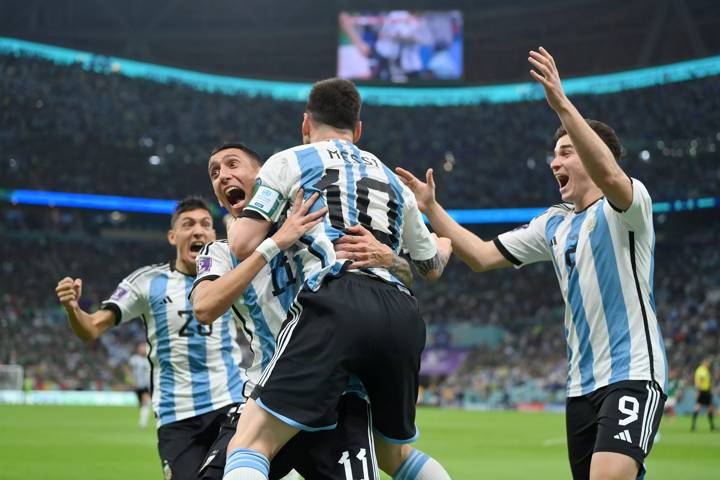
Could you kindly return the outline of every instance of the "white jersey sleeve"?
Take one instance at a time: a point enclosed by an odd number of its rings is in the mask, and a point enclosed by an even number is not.
[[[143,314],[148,308],[147,288],[142,284],[147,282],[144,274],[152,270],[154,266],[140,268],[126,277],[116,288],[112,295],[106,300],[102,302],[102,308],[115,312],[116,317],[116,324],[126,323]]]
[[[606,213],[609,218],[620,218],[628,229],[634,231],[646,231],[652,224],[652,200],[644,184],[637,179],[631,178],[633,193],[632,203],[627,210],[623,211],[616,208],[608,202],[606,202]]]
[[[415,196],[404,187],[403,192],[405,199],[401,240],[402,250],[408,252],[412,260],[417,261],[424,261],[433,258],[437,253],[437,245],[432,235],[425,224],[421,213],[418,208]]]
[[[191,293],[200,282],[207,280],[213,280],[225,274],[234,268],[234,262],[226,240],[221,240],[212,242],[204,246],[196,258],[197,273],[192,288]]]
[[[287,205],[293,198],[299,185],[299,171],[296,160],[285,152],[281,152],[268,159],[260,170],[252,196],[243,213],[244,216],[259,216],[273,223],[278,222]]]
[[[494,241],[494,243],[503,256],[518,268],[524,265],[544,261],[550,261],[552,253],[545,235],[547,221],[549,217],[550,209],[542,214],[532,219],[530,223],[499,235]]]

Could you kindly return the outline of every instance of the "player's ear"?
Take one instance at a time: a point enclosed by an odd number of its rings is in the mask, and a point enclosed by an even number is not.
[[[301,130],[304,143],[309,143],[310,132],[311,128],[311,119],[306,111],[303,115],[303,120]]]
[[[359,140],[361,136],[362,132],[362,121],[358,120],[355,127],[353,135],[353,143],[357,143]]]
[[[169,229],[167,235],[168,241],[172,246],[176,246],[175,235],[174,229]]]

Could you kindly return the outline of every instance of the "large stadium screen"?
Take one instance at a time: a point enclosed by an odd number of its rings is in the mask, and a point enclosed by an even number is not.
[[[461,11],[416,11],[397,10],[382,12],[341,12],[339,18],[338,77],[356,80],[374,80],[383,82],[402,83],[417,81],[456,80],[461,79],[463,74],[463,20]]]

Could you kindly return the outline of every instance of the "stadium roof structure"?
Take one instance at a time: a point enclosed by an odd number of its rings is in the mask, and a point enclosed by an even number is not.
[[[143,0],[56,0],[49,2],[38,0],[0,0],[0,35],[152,63],[219,74],[275,80],[310,81],[332,76],[336,73],[336,53],[338,37],[338,15],[341,10],[360,11],[398,9],[460,9],[464,16],[465,48],[465,83],[470,85],[527,81],[526,51],[542,44],[562,60],[562,71],[565,76],[582,76],[634,69],[720,54],[720,3],[716,0],[582,0],[456,0],[450,3],[436,0],[341,0],[334,3],[310,0],[216,0],[207,3],[190,0],[169,0],[158,2]]]

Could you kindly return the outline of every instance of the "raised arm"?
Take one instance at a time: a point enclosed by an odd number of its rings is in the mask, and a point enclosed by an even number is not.
[[[58,297],[65,311],[71,327],[75,334],[83,341],[88,342],[96,339],[115,324],[117,319],[114,313],[110,310],[101,309],[91,314],[82,310],[79,305],[79,301],[82,291],[82,280],[66,277],[59,281],[55,290]]]
[[[410,188],[415,196],[420,210],[426,215],[437,235],[450,239],[453,250],[458,257],[474,271],[479,272],[512,265],[501,253],[492,241],[486,241],[459,225],[445,210],[437,201],[435,195],[435,187],[432,168],[427,170],[425,183],[421,181],[408,171],[398,167],[396,171],[401,180]]]
[[[194,315],[200,323],[209,324],[223,315],[244,292],[255,277],[270,260],[282,250],[287,249],[307,231],[322,221],[327,208],[323,208],[308,214],[309,209],[319,196],[318,192],[303,203],[302,199],[303,191],[299,189],[296,198],[296,207],[278,231],[271,237],[263,241],[236,267],[227,273],[211,281],[204,281],[196,285],[191,294]]]
[[[631,180],[622,169],[608,147],[587,123],[578,110],[566,96],[563,90],[560,77],[554,60],[548,51],[541,46],[538,51],[531,51],[528,60],[537,71],[531,70],[530,75],[544,87],[547,101],[550,106],[558,115],[573,144],[582,163],[592,180],[600,189],[611,204],[624,211],[628,209],[632,203],[633,193]]]

